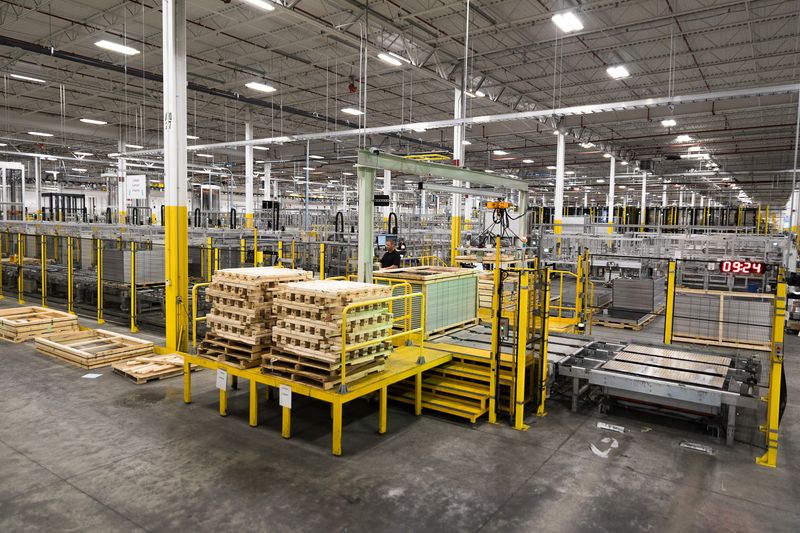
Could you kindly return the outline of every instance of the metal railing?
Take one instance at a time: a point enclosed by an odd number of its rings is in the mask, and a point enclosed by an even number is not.
[[[191,291],[192,301],[192,346],[196,348],[197,340],[197,323],[206,321],[206,316],[198,317],[198,290],[202,287],[206,287],[210,285],[210,281],[205,283],[198,283],[194,284]]]
[[[339,393],[344,394],[348,392],[346,378],[347,353],[405,336],[420,333],[419,345],[420,359],[424,356],[423,352],[425,315],[425,297],[423,293],[413,293],[352,303],[347,305],[342,312],[341,335],[342,339],[340,364],[341,368],[341,384],[339,388]],[[405,331],[371,339],[352,345],[347,345],[347,329],[348,325],[347,318],[348,313],[356,309],[402,300],[409,300],[404,304],[410,309],[414,297],[420,297],[421,318],[419,327]]]

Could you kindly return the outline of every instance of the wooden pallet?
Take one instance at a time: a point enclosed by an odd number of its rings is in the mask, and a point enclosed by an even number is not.
[[[270,352],[269,343],[254,344],[219,336],[209,332],[197,348],[197,355],[212,360],[219,362],[224,362],[240,368],[253,368],[259,366],[262,360],[262,355]]]
[[[109,365],[115,362],[136,357],[153,354],[154,346],[151,342],[106,330],[99,329],[55,334],[45,337],[36,337],[35,344],[37,351],[47,354],[77,365],[83,368],[90,369]]]
[[[600,319],[594,319],[593,324],[599,326],[620,329],[625,329],[633,331],[639,331],[651,323],[659,315],[655,314],[649,314],[643,319],[641,323],[617,322]]]
[[[41,336],[52,334],[78,331],[79,327],[76,315],[36,306],[28,306],[26,307],[18,307],[0,310],[0,337],[16,343],[23,342]]]
[[[276,361],[262,364],[262,372],[277,375],[296,382],[328,390],[342,383],[341,376],[341,369],[331,370],[321,369],[311,366]],[[383,371],[385,367],[385,357],[376,357],[369,361],[359,364],[347,365],[346,382],[351,383],[368,375]]]
[[[172,354],[159,354],[139,357],[111,364],[114,373],[127,378],[138,384],[148,383],[147,382],[175,377],[183,374],[183,358],[179,355],[174,353]],[[199,370],[199,367],[192,365],[190,367],[191,371]]]

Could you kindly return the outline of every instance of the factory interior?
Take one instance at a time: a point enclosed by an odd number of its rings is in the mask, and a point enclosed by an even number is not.
[[[793,532],[800,531],[800,257],[800,0],[9,0],[0,2],[0,366],[0,532],[302,531]]]

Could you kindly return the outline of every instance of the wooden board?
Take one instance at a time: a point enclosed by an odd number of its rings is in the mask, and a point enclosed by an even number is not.
[[[87,369],[110,365],[115,362],[130,358],[152,354],[154,350],[154,346],[152,342],[106,330],[98,329],[56,334],[45,337],[36,337],[35,344],[37,351],[59,358]]]
[[[32,339],[36,337],[51,334],[77,331],[79,328],[76,316],[68,313],[36,306],[27,306],[0,310],[0,337],[17,343]]]
[[[135,384],[141,384],[156,380],[165,379],[178,376],[183,374],[183,357],[175,353],[170,354],[159,354],[139,357],[111,364],[114,373],[132,380]],[[194,365],[189,366],[192,372],[200,369]]]

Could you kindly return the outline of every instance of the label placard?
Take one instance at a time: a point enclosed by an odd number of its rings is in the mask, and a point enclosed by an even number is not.
[[[216,388],[223,390],[227,390],[228,374],[226,370],[222,369],[217,369],[216,378]]]
[[[142,200],[147,198],[147,179],[146,175],[127,175],[125,181],[127,196],[128,199],[135,200]]]
[[[291,409],[292,405],[292,391],[290,385],[279,385],[279,406],[284,407]]]

